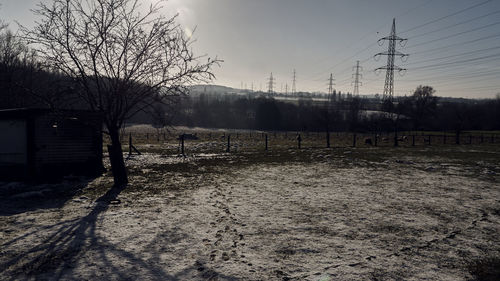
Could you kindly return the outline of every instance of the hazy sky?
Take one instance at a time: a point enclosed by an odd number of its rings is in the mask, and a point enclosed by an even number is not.
[[[409,1],[395,0],[170,0],[165,5],[164,14],[179,14],[179,21],[188,33],[196,27],[194,38],[198,39],[194,47],[197,53],[220,57],[225,62],[215,70],[217,80],[213,83],[238,88],[242,87],[267,90],[267,81],[271,72],[276,79],[275,91],[284,91],[287,84],[290,92],[293,68],[297,73],[297,91],[327,91],[328,76],[333,73],[336,89],[345,92],[353,92],[352,80],[353,67],[358,59],[363,69],[361,94],[383,93],[385,72],[375,74],[374,69],[386,64],[386,56],[377,61],[372,57],[377,53],[387,51],[387,41],[381,47],[376,43],[379,38],[389,35],[393,17],[396,18],[397,35],[409,39],[404,47],[398,47],[401,52],[410,54],[406,62],[396,59],[396,64],[407,69],[403,76],[395,74],[395,95],[409,95],[420,84],[434,86],[439,96],[470,97],[494,97],[500,90],[500,0],[413,0]],[[40,1],[30,0],[1,0],[0,18],[11,23],[11,28],[16,30],[15,20],[30,27],[34,20],[30,10]],[[142,0],[146,5],[153,0]]]

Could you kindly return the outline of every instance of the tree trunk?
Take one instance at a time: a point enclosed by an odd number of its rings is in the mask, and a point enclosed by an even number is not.
[[[108,149],[110,160],[113,177],[115,186],[125,186],[128,182],[127,171],[125,166],[122,149],[119,136],[119,130],[117,129],[108,128],[111,140],[111,145],[108,145]]]

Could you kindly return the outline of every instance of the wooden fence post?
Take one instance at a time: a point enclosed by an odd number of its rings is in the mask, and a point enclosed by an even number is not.
[[[185,140],[184,137],[184,133],[180,136],[181,144],[181,153],[184,157],[185,154],[185,150],[184,143]]]
[[[229,154],[230,150],[230,134],[228,134],[227,139],[227,147],[226,152],[228,152]]]
[[[301,149],[301,143],[302,139],[300,134],[297,134],[298,149]]]
[[[129,156],[131,156],[132,152],[132,135],[133,134],[129,133]]]
[[[412,146],[415,146],[415,135],[412,135]]]

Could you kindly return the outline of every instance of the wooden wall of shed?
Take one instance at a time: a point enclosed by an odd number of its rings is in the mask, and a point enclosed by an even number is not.
[[[51,114],[45,114],[37,117],[35,121],[35,138],[34,142],[35,148],[35,168],[37,176],[49,176],[52,174],[93,174],[102,171],[102,137],[99,119],[90,115],[85,116],[85,114],[58,116]]]

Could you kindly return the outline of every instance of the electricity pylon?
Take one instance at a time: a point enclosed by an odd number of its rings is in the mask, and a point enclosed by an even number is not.
[[[328,86],[328,96],[331,102],[336,100],[336,98],[333,94],[334,90],[333,88],[334,84],[334,80],[333,75],[331,72],[330,77],[328,80],[329,81]]]
[[[383,41],[389,41],[388,51],[376,54],[375,57],[376,58],[383,55],[387,56],[387,66],[376,68],[375,71],[382,70],[386,70],[386,76],[383,97],[384,101],[386,100],[393,101],[394,89],[394,70],[401,72],[407,70],[405,69],[394,65],[394,60],[396,56],[401,57],[402,59],[408,56],[408,54],[404,54],[396,50],[396,42],[399,42],[402,47],[404,42],[408,40],[397,36],[396,34],[395,19],[393,19],[391,34],[378,40],[380,47],[383,43]]]
[[[359,86],[363,83],[359,81],[362,76],[362,74],[360,74],[360,70],[361,72],[363,67],[359,66],[359,59],[356,64],[357,65],[353,67],[353,70],[355,70],[355,74],[353,74],[354,78],[354,82],[353,83],[354,85],[353,96],[359,96]]]
[[[273,94],[274,90],[273,90],[275,82],[275,78],[274,80],[273,75],[271,71],[270,77],[268,83],[268,92],[269,94]]]
[[[294,68],[293,73],[292,87],[291,91],[292,95],[296,94],[296,71]]]

